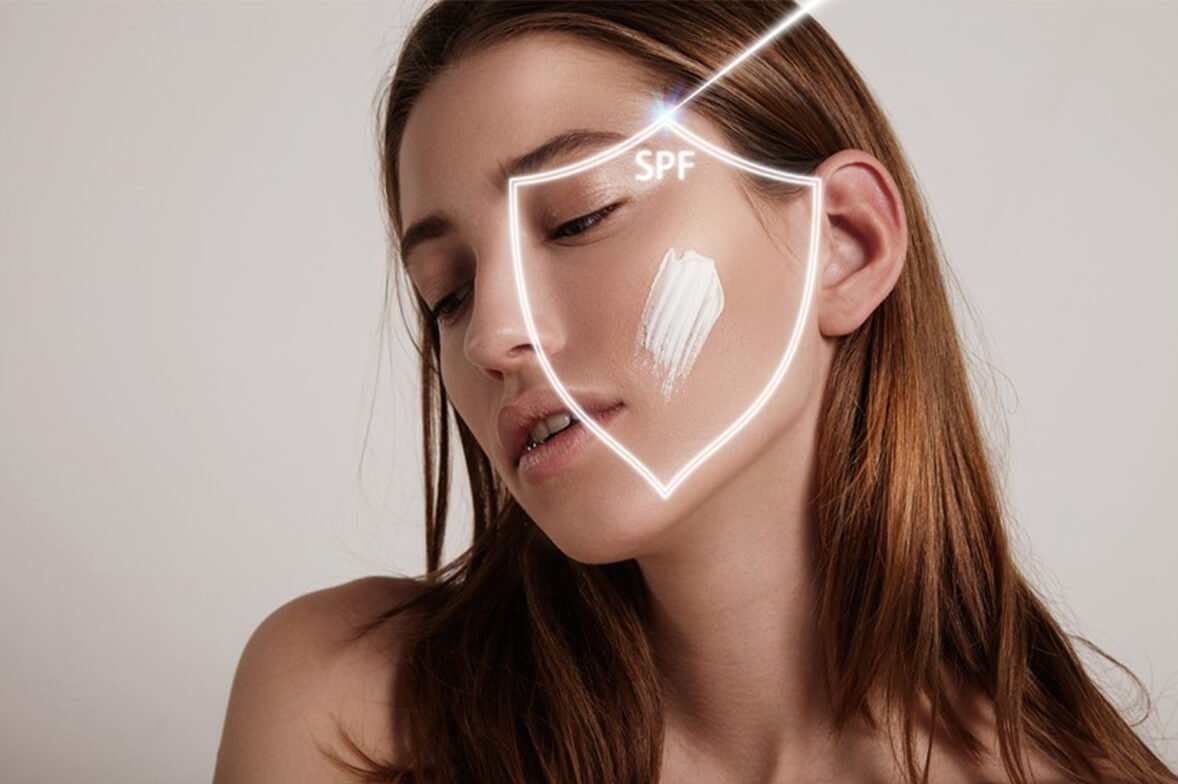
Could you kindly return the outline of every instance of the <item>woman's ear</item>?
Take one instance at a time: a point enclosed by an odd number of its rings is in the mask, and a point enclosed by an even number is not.
[[[890,292],[899,276],[907,253],[908,240],[906,216],[900,192],[883,164],[865,151],[847,149],[830,156],[813,173],[823,181],[822,232],[820,250],[825,256],[815,300],[820,333],[827,336],[845,335],[859,327]]]

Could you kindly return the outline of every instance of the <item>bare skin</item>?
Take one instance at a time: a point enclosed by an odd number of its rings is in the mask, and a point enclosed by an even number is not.
[[[400,154],[403,225],[442,211],[450,218],[452,230],[419,246],[409,259],[411,280],[431,306],[468,282],[463,310],[442,331],[441,370],[449,397],[525,510],[568,556],[590,564],[636,558],[654,601],[654,636],[667,692],[663,782],[901,782],[887,738],[858,726],[834,738],[812,605],[816,598],[809,559],[810,497],[820,401],[837,338],[855,330],[892,290],[908,249],[905,216],[899,193],[886,167],[866,152],[846,149],[826,159],[814,174],[824,182],[818,284],[800,346],[784,382],[754,427],[716,454],[667,502],[597,444],[591,445],[570,474],[539,485],[525,481],[498,439],[495,414],[520,391],[545,383],[515,295],[506,225],[506,195],[494,177],[498,166],[570,127],[600,127],[632,133],[644,125],[645,97],[637,68],[616,54],[561,35],[526,35],[453,64],[426,90],[410,116]],[[654,455],[665,422],[713,422],[727,397],[754,394],[766,377],[723,363],[725,357],[762,358],[781,353],[781,332],[761,329],[755,298],[740,299],[769,281],[786,295],[799,292],[796,260],[805,258],[809,212],[804,200],[784,205],[763,224],[736,195],[734,175],[713,169],[709,186],[673,195],[676,214],[707,214],[714,220],[673,222],[676,232],[632,240],[635,263],[615,273],[635,275],[634,283],[597,276],[593,308],[543,307],[539,326],[546,351],[573,377],[611,379],[610,390],[626,402],[615,433]],[[320,642],[299,653],[299,639],[342,639],[346,628],[330,607],[378,608],[405,584],[376,579],[319,593],[304,605],[295,603],[247,648],[231,702],[215,784],[264,780],[260,772],[286,782],[346,780],[311,759],[307,733],[330,734],[331,715],[372,742],[371,752],[385,755],[394,642],[356,652]],[[601,322],[601,312],[634,312],[663,250],[684,238],[719,258],[734,307],[714,335],[714,359],[703,359],[682,397],[663,406],[652,382],[622,371],[632,348],[630,335]],[[955,783],[1005,781],[994,753],[980,770],[936,737],[931,781]],[[972,706],[982,739],[992,740],[992,716],[978,695],[960,694],[960,704]],[[265,661],[278,656],[295,686],[265,686]],[[694,128],[718,141],[714,127],[696,117]],[[262,721],[265,716],[286,715],[287,724]]]

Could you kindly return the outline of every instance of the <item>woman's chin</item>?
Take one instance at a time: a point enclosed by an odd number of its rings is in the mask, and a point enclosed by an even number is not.
[[[551,530],[548,534],[556,547],[568,558],[581,564],[598,565],[614,563],[635,558],[644,552],[644,539],[630,532],[610,531],[594,536],[581,531]]]
[[[674,509],[679,504],[663,499],[649,487],[635,492],[607,492],[603,488],[590,496],[570,499],[564,504],[533,516],[537,525],[568,558],[585,564],[603,564],[626,560],[649,552],[672,526],[676,517]]]

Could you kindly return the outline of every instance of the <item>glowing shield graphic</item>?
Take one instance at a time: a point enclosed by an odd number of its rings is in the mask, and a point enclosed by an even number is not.
[[[675,121],[669,111],[660,120],[616,146],[576,163],[548,171],[510,179],[508,185],[510,232],[514,280],[529,337],[548,381],[571,413],[592,433],[626,463],[664,499],[668,498],[690,475],[752,421],[778,388],[796,352],[808,316],[817,274],[822,191],[822,184],[819,178],[785,172],[744,159],[718,147]],[[665,480],[657,475],[624,444],[619,441],[584,411],[562,382],[541,342],[528,294],[520,225],[521,203],[526,188],[573,176],[617,158],[664,128],[716,161],[761,177],[808,190],[810,205],[810,228],[803,293],[788,345],[768,382],[742,413]],[[667,160],[648,159],[653,166],[670,169]],[[681,179],[684,163],[681,157],[678,163]]]

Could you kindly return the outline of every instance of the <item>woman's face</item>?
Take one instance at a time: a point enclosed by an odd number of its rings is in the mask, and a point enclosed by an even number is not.
[[[518,297],[511,250],[506,167],[556,135],[576,129],[614,133],[598,147],[574,148],[538,164],[538,172],[574,163],[637,133],[653,121],[656,97],[640,69],[619,54],[568,35],[535,32],[488,48],[453,64],[431,82],[410,113],[399,154],[402,227],[409,228],[434,215],[445,224],[408,249],[405,261],[413,285],[430,308],[439,308],[441,379],[453,405],[519,503],[567,556],[592,564],[637,557],[684,520],[739,485],[733,480],[759,461],[774,460],[787,473],[793,444],[804,443],[804,421],[820,393],[819,339],[810,317],[788,371],[767,404],[664,501],[635,470],[581,424],[520,459],[517,439],[500,434],[500,410],[531,390],[551,389],[537,353],[541,349],[576,402],[664,482],[743,413],[769,383],[786,351],[802,301],[811,223],[809,195],[756,209],[732,168],[665,129],[617,158],[571,177],[524,188],[519,199],[520,252],[526,290],[540,345],[533,346]],[[715,125],[688,111],[677,116],[683,126],[721,148],[731,149]],[[675,157],[673,167],[654,177],[660,149]]]

